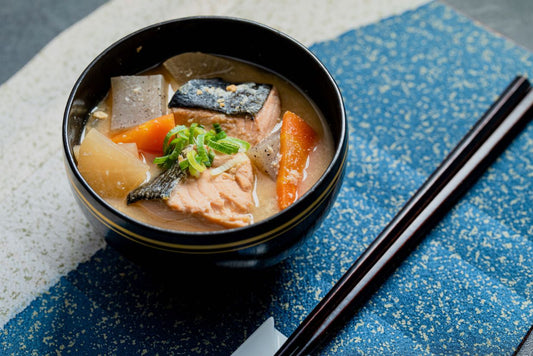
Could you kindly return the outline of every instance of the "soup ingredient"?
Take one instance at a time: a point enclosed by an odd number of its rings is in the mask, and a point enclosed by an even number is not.
[[[244,226],[252,221],[250,211],[253,203],[252,194],[254,177],[251,162],[244,152],[249,148],[249,144],[242,140],[227,136],[218,124],[214,123],[214,129],[207,131],[197,123],[193,123],[190,127],[179,125],[169,131],[163,141],[163,148],[164,156],[158,157],[153,161],[165,171],[149,182],[144,184],[128,194],[127,205],[142,200],[162,199],[168,206],[177,212],[207,220],[226,227]]]
[[[98,157],[92,161],[93,168],[107,178],[105,183],[90,178],[96,190],[108,203],[137,221],[162,228],[183,231],[208,231],[241,226],[262,220],[279,212],[276,188],[280,154],[275,154],[279,145],[279,133],[270,135],[281,126],[282,115],[287,110],[295,112],[317,130],[317,144],[303,173],[304,178],[298,187],[297,194],[301,195],[315,183],[331,160],[333,149],[331,135],[314,105],[288,81],[274,73],[237,60],[200,53],[185,53],[169,59],[163,64],[135,77],[117,77],[107,96],[92,109],[84,130],[85,137],[92,130],[97,130],[111,139],[121,143],[112,143],[112,152],[117,149],[122,154],[114,157],[111,169],[102,168]],[[241,83],[267,83],[270,89],[260,109],[255,113],[229,114],[211,109],[184,107],[168,107],[168,102],[178,88],[191,80],[220,78],[228,83],[225,87],[219,86],[225,95],[235,94]],[[171,135],[155,150],[146,147],[142,142],[152,136],[164,136],[154,126],[145,132],[141,128],[151,126],[153,119],[167,116],[174,117],[174,127],[184,125]],[[121,178],[115,178],[119,173],[130,178],[124,163],[130,161],[147,166],[138,182],[129,184],[130,188],[109,193]],[[153,107],[160,113],[143,114],[144,106]],[[245,146],[238,141],[232,141],[232,137],[248,142]],[[214,100],[220,107],[227,102]],[[138,94],[143,94],[142,100],[134,100]],[[145,105],[145,96],[152,98]],[[208,139],[215,132],[216,140]],[[98,143],[97,148],[102,148],[106,145]],[[122,157],[129,153],[128,160]],[[163,93],[159,101],[159,90]],[[186,139],[178,145],[184,135]],[[110,173],[110,180],[104,175]]]
[[[254,178],[252,165],[250,159],[243,152],[235,155],[216,155],[212,166],[201,173],[198,178],[191,177],[175,187],[166,201],[169,207],[181,213],[191,215],[230,228],[245,226],[253,222],[253,218],[250,212],[253,204],[253,199],[252,195]],[[238,162],[229,169],[219,174],[212,174],[212,170],[214,170],[231,160]]]
[[[167,134],[175,125],[173,114],[169,114],[147,121],[126,131],[112,137],[112,141],[116,143],[136,143],[138,148],[139,149],[159,154],[163,153],[162,149],[164,140]]]
[[[139,155],[139,151],[136,143],[120,143],[119,146],[123,149],[129,152],[134,156],[140,158],[141,158]]]
[[[259,170],[265,173],[275,181],[278,173],[280,156],[279,152],[280,146],[280,126],[278,125],[274,131],[264,139],[256,145],[250,148],[247,153],[254,164]]]
[[[172,108],[175,118],[176,124],[189,125],[194,121],[207,128],[212,128],[214,123],[218,123],[221,127],[228,135],[239,138],[248,142],[253,146],[259,142],[270,133],[279,120],[281,113],[281,101],[277,90],[274,86],[270,91],[262,107],[255,116],[252,121],[248,115],[228,115],[211,110],[188,108]]]
[[[181,107],[205,109],[223,113],[227,115],[249,115],[253,118],[259,111],[262,107],[270,91],[272,86],[267,84],[260,84],[251,82],[236,84],[231,83],[218,78],[211,79],[194,79],[181,86],[174,94],[169,104],[169,107]]]
[[[195,78],[208,78],[219,77],[223,75],[228,75],[233,72],[235,67],[231,61],[220,57],[198,52],[188,52],[170,58],[163,63],[163,66],[180,86],[189,80]]]
[[[172,167],[166,170],[151,181],[144,184],[129,193],[127,197],[127,205],[131,204],[141,200],[168,199],[171,192],[177,184],[181,183],[186,177],[186,173],[180,169],[179,164],[174,164]]]
[[[226,154],[234,154],[238,152],[245,152],[250,146],[249,142],[232,137],[227,136],[218,123],[213,123],[213,130],[207,131],[200,125],[194,123],[189,127],[180,124],[169,131],[163,141],[163,152],[165,155],[161,157],[157,157],[154,161],[161,169],[167,169],[177,163],[183,171],[187,171],[192,175],[196,177],[208,167],[212,165],[213,160],[215,156],[215,151]]]
[[[149,170],[149,166],[140,160],[137,155],[132,154],[128,149],[122,147],[95,129],[91,129],[86,135],[81,144],[79,150],[78,167],[81,174],[91,187],[102,197],[124,197],[130,191],[145,181]]]
[[[128,129],[141,124],[153,118],[162,116],[167,113],[167,102],[168,98],[167,94],[168,84],[161,73],[156,75],[140,76],[123,76],[111,78],[111,86],[112,108],[111,123],[110,127],[112,131],[123,130]]]
[[[172,128],[167,132],[161,143],[161,149],[165,154],[164,156],[156,157],[154,162],[165,171],[149,182],[144,184],[128,194],[127,201],[128,205],[141,200],[168,199],[175,186],[184,181],[188,173],[194,177],[199,177],[202,172],[212,165],[215,158],[215,151],[220,152],[227,156],[246,151],[250,147],[247,142],[226,135],[216,122],[213,130],[207,131],[195,122],[189,127],[179,125]],[[210,172],[213,175],[218,175],[238,165],[243,162],[242,157],[238,155],[239,160],[235,159],[230,159]]]
[[[298,197],[298,189],[303,177],[304,170],[306,166],[309,154],[316,144],[317,135],[314,131],[304,120],[294,113],[287,111],[283,116],[280,137],[280,152],[281,156],[276,186],[279,209],[284,209],[292,204]]]

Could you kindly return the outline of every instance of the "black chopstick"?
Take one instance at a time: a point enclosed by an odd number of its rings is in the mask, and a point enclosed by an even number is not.
[[[275,355],[280,356],[308,354],[334,335],[339,327],[350,318],[419,242],[449,210],[467,190],[481,175],[533,116],[533,91],[528,80],[521,75],[513,80],[496,101],[449,154],[434,172],[328,293],[318,304],[281,347]]]

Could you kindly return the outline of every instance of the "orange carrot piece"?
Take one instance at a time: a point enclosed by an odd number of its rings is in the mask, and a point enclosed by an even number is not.
[[[112,141],[116,143],[136,143],[138,148],[138,149],[161,154],[164,140],[167,134],[175,125],[173,113],[150,120],[112,137]]]
[[[287,110],[283,116],[282,125],[280,133],[280,155],[281,155],[276,185],[278,203],[279,209],[284,209],[293,203],[298,197],[298,189],[302,179],[303,173],[310,151],[314,148],[317,136],[313,129],[301,118],[297,115]]]

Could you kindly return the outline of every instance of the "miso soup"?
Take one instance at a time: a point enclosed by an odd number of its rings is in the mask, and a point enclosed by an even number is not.
[[[92,111],[87,121],[80,145],[74,148],[79,171],[90,186],[111,205],[136,220],[163,228],[186,231],[207,231],[241,227],[260,221],[291,205],[319,179],[332,159],[333,149],[331,134],[320,113],[301,91],[282,77],[262,68],[233,59],[200,53],[186,53],[171,58],[157,67],[137,75],[111,78],[111,88],[108,94]]]

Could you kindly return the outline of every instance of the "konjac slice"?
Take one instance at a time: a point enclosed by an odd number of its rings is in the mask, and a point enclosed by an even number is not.
[[[158,74],[157,75],[137,76],[123,76],[111,78],[112,113],[110,129],[113,131],[124,130],[141,124],[149,120],[167,114],[167,94],[168,84],[162,75]]]
[[[129,150],[116,143],[95,129],[91,129],[86,135],[79,149],[78,167],[81,174],[88,183],[97,193],[103,197],[112,197],[117,198],[126,196],[129,192],[141,184],[146,180],[149,166],[143,162],[136,156],[132,154]]]

